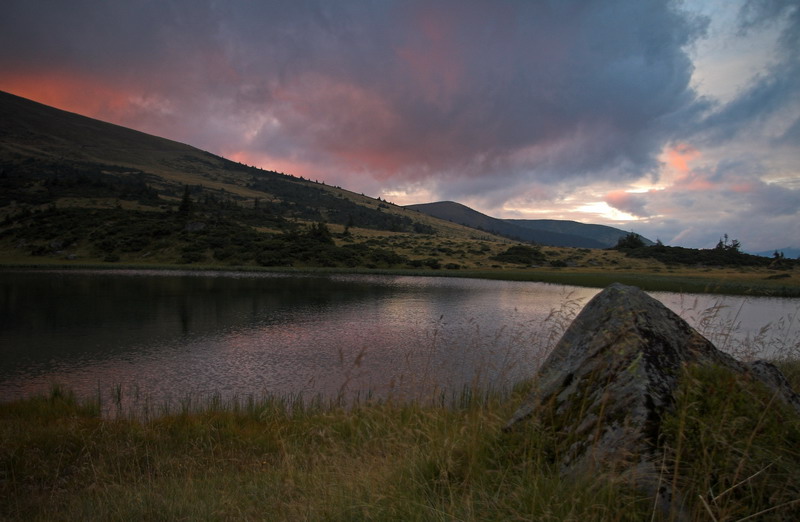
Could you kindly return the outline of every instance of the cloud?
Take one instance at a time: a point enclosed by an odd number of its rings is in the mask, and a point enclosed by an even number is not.
[[[800,222],[800,190],[796,190],[790,189],[773,184],[760,183],[754,186],[749,193],[750,196],[747,202],[754,214],[772,217],[773,216],[794,216],[798,218],[798,222]]]
[[[700,157],[701,153],[695,148],[689,144],[685,143],[678,143],[666,150],[666,161],[667,165],[682,174],[687,174],[690,170],[689,164]]]
[[[650,215],[646,209],[646,198],[640,194],[628,192],[621,190],[608,193],[605,198],[605,202],[610,206],[617,209],[632,215],[642,217],[646,217]]]
[[[131,84],[140,96],[167,100],[180,117],[199,113],[211,120],[226,116],[217,111],[241,115],[260,114],[281,124],[258,129],[247,139],[251,148],[265,152],[291,143],[315,152],[328,167],[380,178],[416,179],[444,174],[455,180],[489,175],[510,181],[576,178],[592,173],[629,177],[655,167],[662,140],[673,135],[671,114],[693,112],[693,94],[688,86],[692,65],[683,48],[702,34],[703,26],[680,12],[669,2],[498,3],[494,2],[389,2],[385,3],[300,1],[284,4],[198,2],[194,1],[113,3],[85,0],[71,5],[12,2],[3,8],[18,21],[2,38],[5,66],[38,76],[65,69],[94,83],[99,78],[116,86]],[[146,107],[132,107],[138,116],[113,116],[141,121],[152,115]],[[206,146],[224,138],[206,130]],[[184,131],[191,140],[197,133]]]
[[[799,10],[794,1],[745,2],[726,38],[744,40],[779,30],[772,58],[732,96],[722,101],[696,91],[697,44],[707,41],[713,8],[691,11],[692,4],[669,0],[596,0],[553,2],[366,0],[267,2],[192,0],[109,2],[102,0],[47,1],[43,0],[5,0],[0,7],[0,89],[184,142],[246,162],[322,180],[366,193],[469,201],[483,211],[500,215],[507,209],[555,209],[562,218],[581,208],[613,208],[638,218],[643,227],[663,226],[677,237],[690,219],[693,226],[721,222],[729,209],[744,204],[751,211],[787,215],[796,197],[790,182],[797,177],[800,100],[798,54]],[[724,166],[746,164],[753,168],[732,170]]]
[[[761,134],[775,135],[775,139],[780,140],[796,131],[800,117],[800,55],[796,52],[800,45],[800,6],[794,0],[774,0],[758,2],[749,0],[742,6],[739,15],[739,36],[757,32],[778,34],[771,60],[765,64],[761,64],[766,70],[755,76],[734,99],[710,113],[699,130],[704,134],[707,143],[713,145],[723,143],[744,135]]]
[[[604,199],[610,206],[641,218],[636,225],[636,231],[650,237],[659,237],[668,244],[685,244],[706,248],[713,247],[720,236],[725,233],[741,240],[746,249],[756,251],[794,244],[800,239],[796,223],[800,222],[800,190],[761,181],[758,176],[762,168],[758,161],[724,161],[716,164],[714,168],[689,168],[678,176],[669,178],[669,183],[658,188],[639,193],[632,193],[622,190],[609,192]]]

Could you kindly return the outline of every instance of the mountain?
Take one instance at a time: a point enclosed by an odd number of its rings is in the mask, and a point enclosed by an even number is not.
[[[620,238],[629,233],[609,226],[585,224],[573,221],[557,220],[524,220],[500,219],[488,216],[459,203],[448,201],[431,203],[411,205],[406,207],[438,218],[510,238],[525,241],[531,241],[542,245],[584,248],[608,248],[614,246]],[[653,245],[652,241],[642,237],[646,245]]]
[[[796,259],[800,259],[800,248],[787,247],[785,248],[780,248],[767,251],[753,252],[753,254],[759,256],[772,258],[776,251],[783,254],[785,258]]]
[[[184,144],[53,108],[0,91],[0,174],[3,190],[0,207],[14,201],[17,206],[52,203],[69,205],[76,198],[93,200],[100,204],[108,200],[137,201],[140,206],[156,209],[179,200],[185,187],[190,186],[194,199],[214,198],[245,204],[259,200],[262,206],[272,206],[282,217],[343,224],[350,221],[353,225],[379,229],[385,226],[403,229],[413,227],[409,218],[378,216],[379,203],[374,199],[281,173],[246,166]],[[404,213],[398,209],[380,208],[384,215],[398,216]]]
[[[547,219],[533,220],[507,219],[505,221],[516,225],[534,230],[563,234],[585,238],[590,238],[604,245],[603,248],[612,247],[616,245],[620,238],[626,236],[629,232],[610,226],[594,224],[586,224],[569,220],[551,220]],[[640,236],[645,245],[649,246],[656,243],[642,236]]]
[[[0,91],[0,251],[6,258],[23,259],[33,256],[131,261],[279,265],[366,266],[399,266],[414,261],[381,248],[375,232],[468,239],[488,235],[344,189],[234,162],[191,146],[61,110]],[[354,230],[375,230],[355,238]]]
[[[409,205],[406,208],[438,218],[509,238],[521,241],[526,241],[555,246],[564,246],[594,248],[604,248],[606,245],[593,239],[555,232],[537,230],[515,224],[508,221],[488,216],[459,203],[448,201],[432,203]]]
[[[193,199],[222,201],[244,207],[255,206],[285,220],[298,220],[395,231],[432,231],[444,228],[450,233],[455,233],[453,226],[420,217],[400,207],[343,189],[280,173],[243,165],[184,144],[64,111],[0,91],[0,207],[35,210],[46,205],[96,207],[119,206],[141,210],[163,210],[178,204],[187,185]]]

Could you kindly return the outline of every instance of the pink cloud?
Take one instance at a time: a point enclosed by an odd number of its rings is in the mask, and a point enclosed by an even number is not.
[[[23,72],[4,76],[0,81],[0,89],[52,106],[92,117],[118,121],[128,112],[131,105],[130,92],[100,78],[92,78],[72,72],[59,71]]]
[[[672,171],[672,175],[667,175],[666,179],[671,181],[671,190],[686,191],[712,191],[721,189],[720,182],[709,179],[707,170],[695,168],[692,164],[699,162],[702,157],[701,151],[687,143],[679,143],[665,150],[664,156],[666,165]]]
[[[617,209],[632,215],[640,217],[646,217],[649,215],[646,206],[647,201],[642,193],[630,193],[623,190],[618,190],[607,193],[605,197],[605,202],[610,206]]]
[[[689,163],[700,158],[701,154],[696,148],[687,143],[678,143],[666,151],[667,163],[670,167],[681,173],[688,173],[690,169]]]
[[[431,5],[427,5],[417,11],[413,16],[417,37],[412,39],[396,50],[396,54],[406,66],[410,77],[423,94],[426,101],[439,107],[446,108],[459,88],[464,76],[462,51],[457,47],[458,38],[456,22],[450,13]]]
[[[736,183],[730,185],[730,190],[737,193],[743,194],[747,194],[755,192],[759,189],[760,184],[750,181],[744,181]]]
[[[687,191],[714,191],[720,189],[720,184],[714,182],[706,178],[701,174],[693,172],[688,172],[686,175],[676,180],[674,186],[676,188]]]

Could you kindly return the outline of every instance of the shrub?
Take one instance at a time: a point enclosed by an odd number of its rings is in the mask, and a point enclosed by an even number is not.
[[[538,247],[526,245],[516,245],[509,248],[504,252],[490,258],[493,260],[508,263],[527,265],[541,264],[546,260],[545,256]]]
[[[627,250],[641,248],[646,246],[640,235],[633,232],[629,232],[629,233],[619,239],[617,243],[613,248],[617,250]]]

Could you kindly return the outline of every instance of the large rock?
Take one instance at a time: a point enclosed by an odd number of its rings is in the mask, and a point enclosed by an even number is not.
[[[720,351],[676,314],[637,288],[614,283],[590,301],[566,331],[538,373],[533,392],[514,415],[506,429],[511,430],[544,425],[558,434],[566,449],[557,453],[562,470],[610,469],[635,476],[636,483],[655,494],[659,471],[657,445],[662,418],[674,403],[674,395],[684,366],[696,364],[720,366],[762,381],[800,413],[800,401],[777,369],[769,363],[761,362],[746,365]]]

